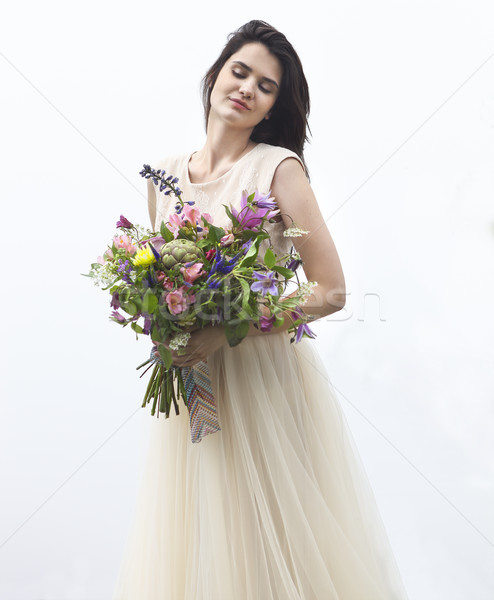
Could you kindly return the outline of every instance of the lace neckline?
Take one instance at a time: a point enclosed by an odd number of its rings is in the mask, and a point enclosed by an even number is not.
[[[257,145],[235,162],[228,171],[216,179],[204,182],[191,182],[190,177],[189,168],[189,164],[193,154],[194,154],[198,151],[195,151],[189,155],[186,160],[185,171],[185,178],[187,185],[192,187],[197,186],[204,186],[212,184],[217,183],[227,176],[247,157],[253,154],[263,143],[257,143]]]

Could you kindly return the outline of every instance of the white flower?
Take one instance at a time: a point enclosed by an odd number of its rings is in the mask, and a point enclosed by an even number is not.
[[[110,286],[115,280],[115,275],[112,262],[106,262],[98,268],[96,268],[91,270],[91,275],[94,280],[94,285],[104,288]]]
[[[147,237],[151,237],[152,233],[151,230],[140,225],[134,225],[134,227],[137,231],[140,238]]]
[[[301,284],[299,288],[299,292],[302,296],[301,304],[305,304],[312,293],[312,289],[318,285],[318,283],[316,282],[306,282]]]
[[[308,233],[308,231],[304,230],[296,225],[297,224],[293,224],[292,226],[284,230],[283,235],[285,237],[299,237],[303,235]]]
[[[181,348],[186,346],[192,334],[185,332],[176,334],[170,341],[169,344],[169,348],[172,350],[177,351]]]

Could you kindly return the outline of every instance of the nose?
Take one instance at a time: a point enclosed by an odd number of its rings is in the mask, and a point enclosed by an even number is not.
[[[241,81],[241,85],[239,87],[239,91],[243,96],[247,98],[251,98],[253,94],[253,86],[252,82],[249,77]]]

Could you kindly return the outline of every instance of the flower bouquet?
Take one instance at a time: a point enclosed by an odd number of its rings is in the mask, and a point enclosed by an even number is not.
[[[260,255],[261,242],[270,238],[263,226],[280,212],[270,194],[243,193],[239,209],[223,205],[230,222],[227,228],[216,226],[209,214],[200,212],[193,201],[183,200],[177,178],[144,164],[140,175],[153,181],[166,196],[173,195],[176,199],[175,210],[156,232],[145,229],[121,216],[116,225],[120,231],[87,274],[98,285],[111,293],[111,319],[124,327],[129,325],[136,335],[148,335],[154,343],[150,356],[138,369],[147,366],[152,371],[142,404],[143,408],[152,401],[151,415],[162,413],[169,417],[171,404],[179,414],[178,400],[182,398],[192,416],[194,399],[205,400],[215,407],[205,362],[202,371],[173,365],[171,351],[161,342],[166,341],[170,349],[184,355],[190,334],[188,330],[221,323],[229,346],[236,346],[247,335],[251,322],[262,331],[267,332],[283,323],[282,312],[293,320],[288,331],[292,334],[291,341],[299,341],[303,336],[315,337],[307,324],[309,317],[301,309],[316,282],[297,285],[295,292],[289,296],[281,296],[302,262],[296,251],[278,257],[270,246]],[[288,238],[308,233],[294,226],[284,231]],[[216,422],[206,433],[220,429]]]

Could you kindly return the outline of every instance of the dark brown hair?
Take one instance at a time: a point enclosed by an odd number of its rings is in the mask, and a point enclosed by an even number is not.
[[[293,151],[302,159],[307,173],[304,157],[304,146],[308,138],[307,133],[310,129],[307,122],[310,110],[310,102],[308,86],[300,59],[293,47],[284,35],[266,22],[253,19],[228,36],[228,41],[218,59],[207,72],[202,81],[202,96],[206,122],[206,127],[211,106],[210,99],[218,74],[229,58],[246,44],[254,42],[262,43],[281,63],[283,71],[280,89],[269,119],[261,121],[253,130],[250,138],[255,142],[262,142],[287,148]]]

